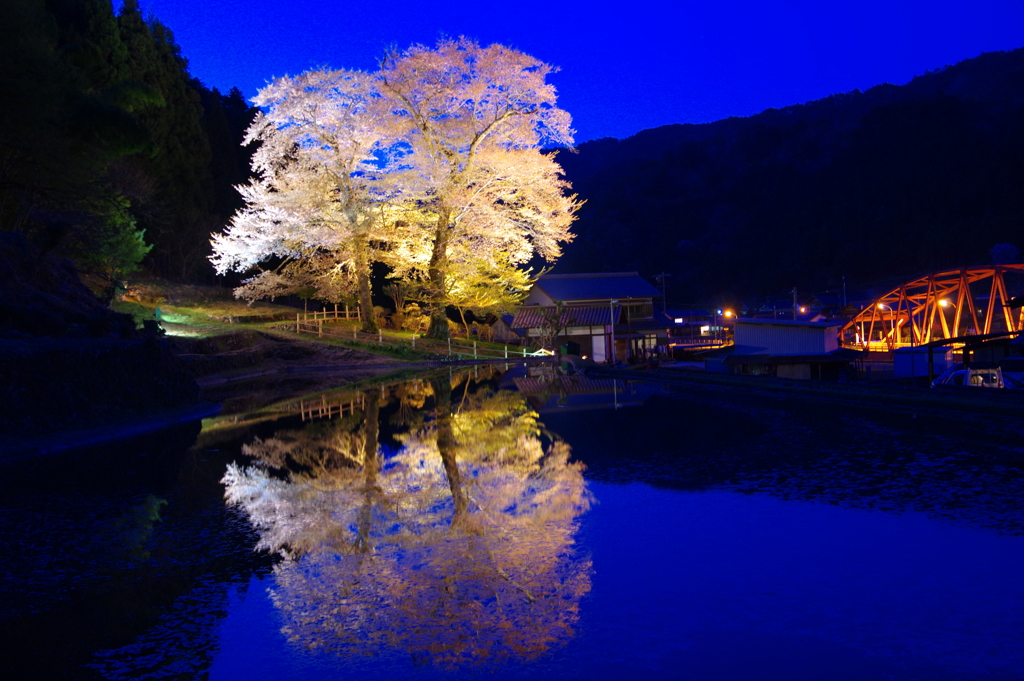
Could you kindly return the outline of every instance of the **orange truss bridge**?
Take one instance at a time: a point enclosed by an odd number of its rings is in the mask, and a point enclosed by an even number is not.
[[[924,344],[934,341],[1002,331],[1013,332],[1024,330],[1024,308],[1007,293],[1006,275],[1024,275],[1024,264],[1009,264],[980,268],[967,268],[932,274],[904,284],[879,298],[848,322],[839,333],[845,346],[876,351],[892,351],[899,347]]]

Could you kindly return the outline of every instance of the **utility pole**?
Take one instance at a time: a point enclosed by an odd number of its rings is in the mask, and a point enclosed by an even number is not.
[[[793,311],[793,319],[797,321],[798,315],[798,309],[797,288],[794,286],[791,292],[793,297],[793,303],[792,301]]]
[[[610,323],[609,327],[610,333],[610,363],[613,367],[615,363],[615,346],[614,327],[615,323],[614,318],[614,306],[620,301],[616,300],[610,300]]]
[[[667,308],[666,285],[665,277],[669,277],[673,275],[663,272],[662,273],[655,275],[655,279],[659,280],[661,284],[663,297],[663,313],[667,315]]]

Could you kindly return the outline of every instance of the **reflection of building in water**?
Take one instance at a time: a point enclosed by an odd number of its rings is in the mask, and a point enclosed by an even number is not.
[[[551,367],[530,367],[525,376],[515,376],[512,381],[521,394],[526,397],[535,410],[543,414],[553,410],[570,411],[615,408],[640,405],[652,394],[660,390],[659,386],[643,381],[625,381],[609,378],[592,377],[583,375],[562,376]]]
[[[535,410],[515,391],[492,391],[484,385],[447,377],[422,386],[434,402],[433,415],[394,435],[402,445],[396,449],[379,447],[378,429],[403,411],[394,402],[418,398],[389,390],[382,401],[379,388],[365,392],[363,412],[307,424],[302,430],[282,432],[245,448],[258,462],[252,467],[231,466],[224,479],[228,501],[242,507],[260,534],[260,548],[281,553],[286,559],[275,568],[274,602],[285,615],[285,632],[297,645],[344,654],[397,654],[451,667],[503,659],[529,659],[567,642],[573,635],[581,597],[590,590],[590,562],[573,551],[579,517],[589,505],[581,464],[571,462],[569,446],[559,440],[544,448]],[[393,416],[379,419],[378,410]]]

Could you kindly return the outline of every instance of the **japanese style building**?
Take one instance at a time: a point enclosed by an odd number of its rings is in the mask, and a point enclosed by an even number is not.
[[[578,353],[597,362],[622,360],[647,354],[665,345],[672,322],[665,314],[655,309],[654,300],[662,294],[634,271],[614,273],[550,274],[540,277],[512,321],[511,328],[525,330],[529,338],[540,339],[553,327],[558,330],[557,344],[578,344]]]

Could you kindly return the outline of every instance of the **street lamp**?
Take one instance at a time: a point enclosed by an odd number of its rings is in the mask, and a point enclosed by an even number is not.
[[[862,326],[861,333],[862,341],[865,345],[866,350],[870,351],[870,346],[873,341],[872,339],[866,337]],[[876,308],[878,310],[882,310],[887,308],[891,310],[886,304],[882,303],[877,303]],[[884,331],[880,330],[880,336],[884,337]],[[883,323],[883,330],[884,328],[884,317],[882,317]],[[873,329],[874,323],[872,319],[872,327]]]

